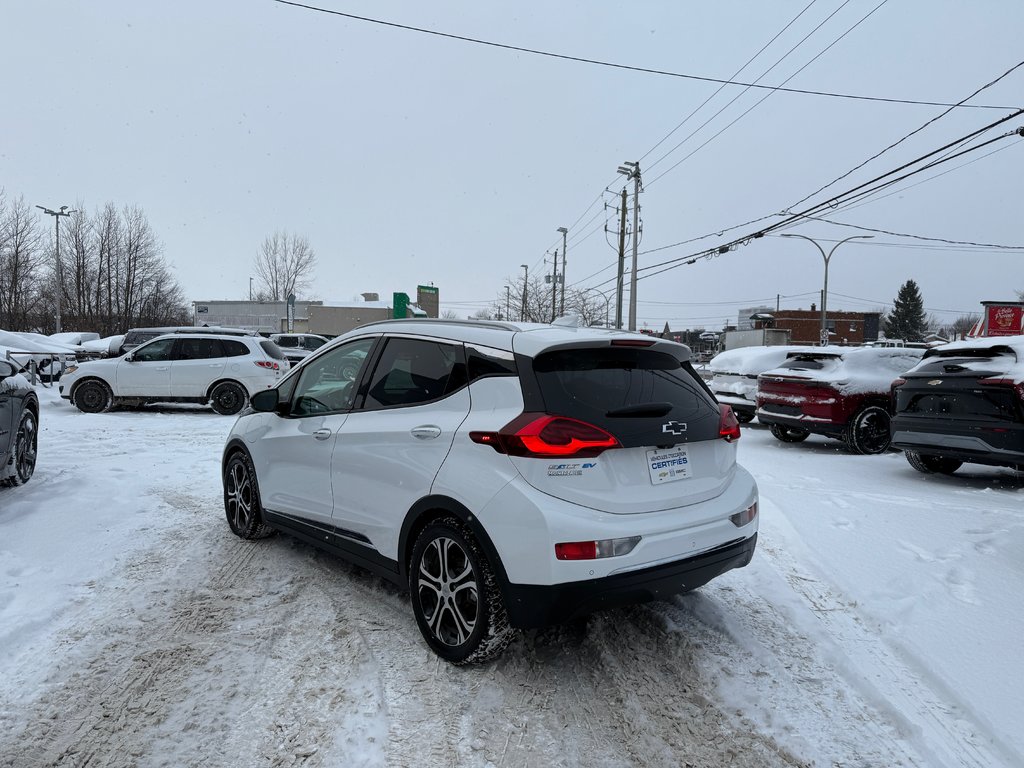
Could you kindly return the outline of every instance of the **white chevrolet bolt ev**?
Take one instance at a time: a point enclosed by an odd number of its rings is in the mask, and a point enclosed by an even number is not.
[[[415,618],[428,645],[441,657],[456,664],[483,661],[501,654],[518,629],[559,623],[598,609],[661,598],[694,589],[728,570],[748,565],[756,546],[758,493],[752,476],[735,462],[739,427],[729,407],[720,405],[691,367],[686,345],[633,333],[551,325],[417,319],[378,322],[344,334],[313,354],[274,389],[256,394],[231,431],[222,456],[226,521],[237,536],[254,540],[275,528],[342,556],[409,589]]]

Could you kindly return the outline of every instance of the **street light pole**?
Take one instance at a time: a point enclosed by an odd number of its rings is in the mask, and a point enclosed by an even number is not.
[[[55,211],[39,205],[35,206],[40,209],[47,215],[51,215],[55,217],[55,239],[57,282],[56,313],[56,332],[60,333],[62,329],[61,316],[63,285],[62,274],[62,266],[60,258],[59,239],[59,225],[60,217],[64,216],[68,216],[78,211],[72,210],[68,211],[68,206],[61,206],[59,211]]]
[[[251,275],[249,278],[249,301],[252,302],[253,295],[252,292],[252,288],[253,278]]]
[[[505,318],[507,322],[511,320],[510,311],[510,286],[506,284],[506,314]]]
[[[525,322],[527,318],[527,300],[528,278],[528,265],[522,264],[521,266],[524,270],[524,284],[522,294],[522,301],[521,322]]]
[[[814,244],[821,254],[824,261],[824,278],[821,302],[821,324],[820,335],[821,345],[824,346],[828,344],[827,315],[828,266],[831,258],[840,245],[853,239],[873,239],[872,235],[856,235],[844,239],[835,244],[827,254],[817,241],[805,235],[783,233],[781,237],[794,237],[804,239]]]

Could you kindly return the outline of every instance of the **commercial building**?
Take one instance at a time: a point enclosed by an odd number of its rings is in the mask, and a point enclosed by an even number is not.
[[[304,332],[330,336],[338,335],[370,322],[403,317],[438,317],[439,301],[437,288],[433,286],[418,286],[417,301],[413,303],[406,293],[394,293],[389,300],[381,300],[378,293],[364,293],[362,301],[343,302],[319,300],[261,301],[210,300],[193,302],[193,323],[197,326],[210,326],[244,328],[267,334],[283,332]]]
[[[827,315],[827,324],[830,334],[829,343],[843,345],[856,345],[879,340],[880,313],[874,312],[869,313],[836,311],[828,310]],[[812,304],[810,310],[780,309],[771,313],[773,320],[758,320],[754,323],[756,328],[771,328],[788,330],[790,334],[790,343],[796,345],[817,345],[821,343],[821,312]]]

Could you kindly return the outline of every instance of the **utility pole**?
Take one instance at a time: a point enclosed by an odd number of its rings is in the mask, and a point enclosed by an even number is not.
[[[630,286],[629,321],[629,330],[636,331],[637,291],[637,262],[639,238],[639,195],[641,184],[641,173],[639,163],[626,161],[616,171],[634,181],[633,221],[632,242],[632,260]]]
[[[249,276],[249,301],[252,302],[252,295],[253,297],[252,291],[253,277]]]
[[[558,273],[558,251],[556,247],[554,254],[554,257],[552,262],[553,266],[552,279],[552,310],[551,323],[556,319],[556,303],[557,295]]]
[[[559,314],[564,316],[565,312],[565,287],[566,271],[567,235],[568,229],[564,227],[560,227],[556,230],[563,235],[562,264],[562,270],[560,308]]]
[[[78,211],[72,210],[68,211],[68,206],[61,206],[59,211],[55,211],[39,205],[35,205],[45,213],[45,214],[55,216],[55,237],[56,259],[57,283],[56,310],[56,332],[60,333],[62,329],[62,319],[61,315],[62,305],[63,283],[62,266],[60,258],[59,237],[59,225],[60,217],[64,216],[68,216]]]
[[[510,308],[510,286],[506,284],[506,320],[511,321]]]
[[[616,310],[615,325],[616,329],[622,329],[623,305],[623,290],[624,268],[627,193],[624,187],[621,194],[619,240],[616,295]]]
[[[528,277],[528,265],[522,264],[521,266],[524,270],[524,282],[522,294],[522,301],[521,322],[525,322],[527,318],[527,299]]]

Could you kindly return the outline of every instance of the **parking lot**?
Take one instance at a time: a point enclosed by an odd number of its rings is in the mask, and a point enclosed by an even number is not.
[[[965,467],[952,477],[920,475],[897,453],[859,457],[823,437],[783,445],[755,423],[743,428],[739,458],[761,485],[761,536],[754,562],[685,597],[597,615],[568,626],[525,632],[495,664],[459,669],[440,662],[422,643],[405,596],[380,580],[282,535],[250,544],[231,535],[223,519],[219,472],[220,451],[233,419],[194,407],[151,407],[85,415],[43,388],[38,468],[30,484],[0,493],[0,765],[683,765],[798,766],[802,765],[1013,766],[1024,760],[1024,739],[1017,728],[1024,663],[1017,651],[1024,577],[1018,561],[1024,534],[1024,477],[1007,470]]]

